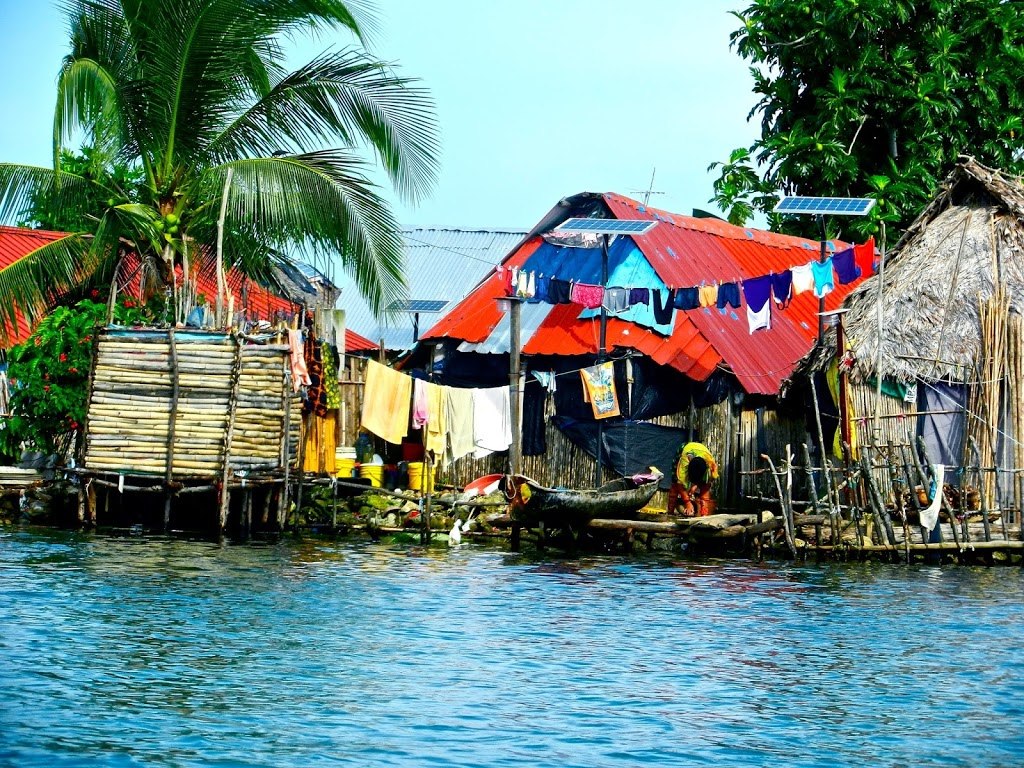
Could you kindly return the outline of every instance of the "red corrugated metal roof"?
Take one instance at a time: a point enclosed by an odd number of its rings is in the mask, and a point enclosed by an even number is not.
[[[8,267],[29,253],[43,246],[60,239],[65,234],[49,231],[20,228],[0,225],[0,269]],[[31,334],[32,328],[22,313],[17,313],[16,327],[12,329],[9,324],[5,329],[7,332],[5,344],[9,347],[26,340]]]
[[[609,317],[607,328],[607,348],[632,348],[697,380],[705,380],[719,365],[730,369],[747,392],[772,395],[815,341],[818,325],[818,299],[808,292],[796,297],[786,309],[772,312],[773,328],[750,334],[744,306],[723,315],[716,309],[701,309],[676,313],[673,333],[667,337],[632,323]],[[737,227],[716,219],[682,216],[646,207],[624,196],[609,193],[602,196],[613,216],[620,219],[655,219],[662,223],[635,242],[667,287],[685,287],[713,282],[736,281],[802,265],[819,256],[819,242],[749,228]],[[504,294],[497,274],[488,278],[425,334],[423,338],[454,338],[473,343],[483,343],[503,318],[495,300]],[[535,332],[523,343],[524,354],[584,355],[596,353],[598,344],[598,319],[579,319],[579,306],[561,305],[554,307]],[[507,266],[520,266],[544,242],[536,236],[502,262]],[[859,282],[838,286],[826,299],[826,309],[835,309]],[[841,250],[846,244],[835,242],[833,247]]]
[[[236,308],[248,311],[252,319],[272,319],[277,315],[286,315],[297,311],[297,305],[269,291],[235,270],[231,270],[227,277],[229,285],[236,298]],[[0,269],[5,268],[37,248],[64,237],[63,233],[4,226],[0,226]],[[216,282],[215,265],[209,262],[200,272],[197,282],[197,292],[210,298],[216,296]],[[346,350],[353,352],[374,350],[378,345],[353,331],[346,329]],[[32,329],[23,315],[19,312],[16,332],[8,338],[8,347],[29,339]]]

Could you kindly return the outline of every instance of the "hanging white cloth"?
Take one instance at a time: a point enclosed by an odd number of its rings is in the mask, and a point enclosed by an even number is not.
[[[938,517],[943,497],[944,473],[944,464],[934,464],[933,468],[935,479],[935,491],[931,502],[927,508],[921,510],[920,515],[920,520],[921,524],[925,529],[930,531],[934,529],[938,521]]]

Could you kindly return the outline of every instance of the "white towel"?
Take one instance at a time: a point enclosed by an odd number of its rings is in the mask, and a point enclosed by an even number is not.
[[[493,452],[507,450],[512,442],[510,397],[508,386],[483,389],[473,389],[473,426],[475,450],[474,458],[482,458]]]
[[[944,480],[944,464],[935,464],[933,467],[936,488],[933,499],[927,508],[921,510],[920,515],[921,526],[930,531],[934,529],[938,521],[938,517],[942,499]]]
[[[771,301],[766,301],[761,311],[755,312],[750,308],[749,304],[745,305],[749,328],[751,334],[760,329],[770,329],[771,325]]]

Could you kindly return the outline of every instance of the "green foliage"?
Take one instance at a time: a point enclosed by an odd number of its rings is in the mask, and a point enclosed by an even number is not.
[[[731,36],[731,44],[750,64],[758,100],[749,115],[761,117],[761,136],[750,148],[737,150],[727,163],[712,163],[720,171],[713,197],[734,222],[745,222],[753,211],[769,212],[779,194],[877,196],[879,203],[868,220],[828,222],[860,237],[876,233],[883,219],[890,235],[909,224],[962,153],[972,155],[981,162],[1014,172],[1024,171],[1021,114],[1024,98],[1018,83],[1024,64],[1024,17],[1017,4],[996,0],[757,0],[735,15],[743,24]],[[771,223],[813,236],[814,223],[803,218]]]
[[[363,0],[261,0],[170,0],[124,3],[66,0],[72,47],[59,72],[54,127],[54,170],[0,163],[0,223],[29,219],[76,235],[0,270],[0,320],[15,307],[36,314],[98,271],[107,269],[126,248],[138,252],[166,282],[187,250],[191,264],[215,254],[222,197],[227,187],[223,245],[226,264],[266,283],[287,252],[337,258],[378,312],[404,292],[402,244],[393,214],[370,177],[371,161],[381,164],[403,199],[418,201],[434,183],[439,145],[432,103],[426,91],[358,48],[329,51],[291,73],[282,67],[284,41],[298,35],[342,31],[362,41],[362,24],[348,6],[362,10]],[[83,137],[88,149],[76,157],[64,151],[68,137]]]
[[[96,328],[105,324],[108,310],[107,304],[85,298],[72,307],[58,306],[43,320],[25,343],[15,346],[8,354],[8,373],[11,389],[10,405],[11,415],[0,435],[0,452],[10,458],[17,458],[24,446],[49,453],[66,451],[74,432],[79,429],[85,418],[88,394],[86,390],[92,355],[92,339]],[[115,307],[114,321],[119,325],[136,325],[153,321],[147,309],[138,307],[132,298],[123,298]]]

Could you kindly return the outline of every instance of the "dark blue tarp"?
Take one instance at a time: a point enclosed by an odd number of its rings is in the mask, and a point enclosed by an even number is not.
[[[603,424],[602,433],[602,460],[605,467],[623,476],[647,472],[649,467],[656,467],[665,476],[659,486],[663,491],[669,488],[675,457],[680,447],[688,441],[688,430],[652,424],[645,422],[620,420]],[[551,422],[577,446],[595,458],[597,454],[597,440],[598,424],[594,421],[581,421],[562,416],[553,416]]]
[[[918,409],[920,413],[917,425],[917,434],[924,438],[930,462],[956,467],[961,466],[964,435],[964,411],[967,401],[967,387],[959,384],[955,385],[941,382],[922,382],[918,384]],[[948,474],[947,482],[959,482],[954,475]],[[942,413],[945,411],[956,411],[952,413]]]

